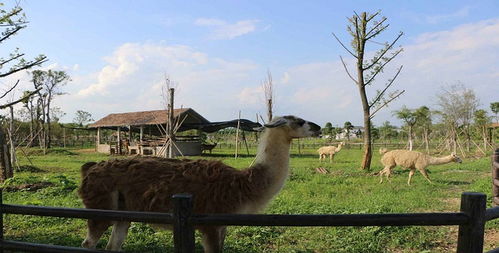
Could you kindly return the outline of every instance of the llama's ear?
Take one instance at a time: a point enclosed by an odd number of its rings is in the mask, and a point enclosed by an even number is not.
[[[268,128],[273,128],[281,126],[287,123],[287,120],[283,119],[285,118],[280,118],[276,120],[274,120],[272,121],[267,124],[263,125]]]

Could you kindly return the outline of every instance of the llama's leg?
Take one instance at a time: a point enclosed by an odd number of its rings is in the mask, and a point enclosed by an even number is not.
[[[82,247],[91,249],[95,249],[96,246],[99,240],[102,235],[107,229],[111,224],[111,222],[110,221],[88,220],[87,222],[88,230],[86,238],[84,240],[81,245]]]
[[[223,248],[223,245],[226,233],[226,227],[217,227],[212,226],[208,227],[204,227],[200,229],[201,232],[203,236],[202,237],[202,243],[204,250],[205,253],[217,253],[222,252]]]
[[[389,175],[390,177],[392,167],[388,166],[385,166],[383,170],[381,170],[379,174],[380,174],[380,183],[384,182],[383,181],[383,175],[385,175],[388,182],[389,180]]]
[[[127,235],[130,224],[130,222],[126,221],[121,221],[119,222],[115,222],[112,231],[110,238],[106,247],[106,250],[119,251],[121,250],[121,247]]]
[[[427,172],[425,169],[426,168],[421,168],[423,169],[418,169],[418,170],[429,182],[430,183],[432,184],[432,181],[431,181]]]
[[[330,153],[329,155],[329,159],[331,163],[333,160],[334,154]]]
[[[415,171],[416,170],[411,168],[409,172],[409,175],[407,184],[410,186],[411,179],[415,172]]]

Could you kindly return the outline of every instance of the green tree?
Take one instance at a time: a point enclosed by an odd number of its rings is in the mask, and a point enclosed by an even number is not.
[[[339,56],[347,74],[358,88],[363,110],[364,130],[363,138],[364,146],[363,159],[360,167],[369,171],[372,158],[371,121],[374,116],[377,112],[402,94],[404,91],[396,90],[392,92],[387,91],[392,85],[402,69],[402,65],[398,68],[394,76],[385,83],[376,93],[372,98],[368,98],[367,89],[368,85],[372,87],[377,76],[384,71],[385,66],[395,58],[402,50],[402,48],[394,49],[395,45],[403,34],[401,31],[392,42],[385,42],[382,48],[378,49],[372,49],[365,47],[368,45],[380,45],[374,39],[390,26],[386,23],[387,17],[379,17],[380,12],[372,13],[362,12],[359,16],[356,12],[352,17],[347,19],[349,23],[347,30],[351,37],[351,49],[345,46],[337,36],[333,32],[333,35],[340,44],[356,61],[356,77],[351,75],[343,58]],[[366,52],[377,51],[370,60],[365,59]]]
[[[52,113],[51,107],[55,97],[64,94],[60,89],[62,86],[66,85],[70,78],[68,74],[64,71],[58,71],[50,70],[46,71],[40,70],[36,70],[32,72],[32,80],[34,87],[38,90],[37,111],[37,118],[39,122],[41,131],[40,140],[40,144],[44,151],[51,147],[51,129]]]
[[[491,111],[495,114],[496,122],[499,122],[499,116],[498,118],[499,110],[499,102],[494,102],[490,104]]]
[[[397,133],[396,128],[395,126],[391,125],[389,121],[386,121],[379,127],[380,137],[383,141],[390,140],[393,138],[397,137]]]
[[[421,129],[423,140],[425,144],[425,148],[427,153],[429,153],[429,135],[431,130],[432,122],[432,117],[431,119],[432,114],[429,108],[425,106],[421,106],[421,107],[415,110],[416,124],[417,127]]]
[[[346,133],[347,140],[350,141],[350,133],[351,131],[354,127],[351,122],[347,121],[346,121],[343,128]]]
[[[490,118],[487,114],[487,111],[483,110],[484,109],[479,109],[474,112],[474,122],[477,132],[482,139],[483,140],[484,152],[486,151],[488,146],[487,133],[487,126],[490,122]]]
[[[80,126],[82,126],[94,120],[92,117],[91,113],[81,110],[77,110],[74,117],[73,122],[79,125]]]
[[[409,150],[413,150],[413,128],[416,123],[416,115],[414,111],[409,109],[405,106],[403,106],[402,109],[393,112],[395,116],[403,121],[408,129],[408,136]]]

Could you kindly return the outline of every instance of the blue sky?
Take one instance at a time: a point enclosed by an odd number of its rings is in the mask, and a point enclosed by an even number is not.
[[[21,0],[21,4],[31,24],[17,36],[6,43],[6,47],[18,47],[29,55],[46,54],[51,60],[42,67],[68,70],[73,80],[64,88],[69,94],[59,97],[56,102],[67,114],[62,121],[71,122],[76,110],[90,111],[97,120],[109,113],[158,109],[163,108],[160,95],[165,73],[178,84],[177,106],[191,107],[212,121],[234,119],[240,109],[244,118],[254,119],[256,113],[265,113],[261,84],[268,70],[272,71],[276,92],[276,114],[294,114],[319,123],[332,122],[334,126],[350,121],[357,125],[361,124],[360,100],[356,89],[346,75],[339,60],[339,55],[349,57],[331,35],[333,31],[348,44],[349,39],[345,29],[348,17],[356,12],[381,10],[388,19],[391,28],[378,39],[381,43],[395,37],[400,30],[405,33],[399,44],[404,48],[404,53],[394,61],[372,90],[379,89],[397,66],[405,65],[395,87],[407,90],[403,97],[381,112],[374,119],[375,125],[387,120],[396,123],[391,113],[403,105],[413,108],[425,105],[435,108],[435,95],[444,87],[460,81],[467,87],[475,90],[484,108],[488,109],[489,103],[499,100],[499,16],[499,1],[243,1],[47,1]],[[20,78],[26,87],[30,85],[27,75],[21,73],[13,78]],[[377,44],[371,44],[370,50],[376,49]]]

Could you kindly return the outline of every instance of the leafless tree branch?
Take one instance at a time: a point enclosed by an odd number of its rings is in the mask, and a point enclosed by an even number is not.
[[[381,67],[372,74],[371,78],[365,82],[365,85],[369,85],[375,78],[384,68],[384,66],[390,62],[392,60],[401,52],[402,52],[402,49],[401,49],[396,52],[386,61],[381,65]]]
[[[348,70],[347,66],[346,65],[346,64],[341,56],[340,57],[341,61],[347,74],[350,78],[350,79],[354,81],[355,84],[358,84],[358,81],[352,77],[352,76]]]
[[[19,80],[17,80],[15,84],[16,85],[14,85],[1,96],[0,97],[1,100],[3,98],[8,94],[19,84]]]
[[[384,104],[377,108],[376,109],[375,111],[371,113],[369,118],[372,119],[378,111],[384,107],[397,98],[405,92],[405,90],[403,90],[396,95],[391,98],[389,99],[391,100],[386,101]]]
[[[335,38],[345,50],[353,56],[353,57],[358,58],[358,57],[349,50],[339,39],[335,34],[336,33],[332,33]]]
[[[393,46],[400,38],[403,34],[403,32],[400,32],[396,39],[382,52],[380,56],[373,61],[368,67],[364,68],[364,70],[370,69],[373,66],[379,62],[379,60],[383,58],[383,57]]]
[[[401,71],[403,67],[404,66],[400,66],[393,78],[390,81],[385,87],[378,95],[369,106],[370,107],[371,107],[377,103],[382,97],[383,95],[386,91],[393,83],[398,76]]]

